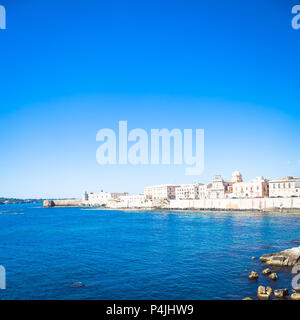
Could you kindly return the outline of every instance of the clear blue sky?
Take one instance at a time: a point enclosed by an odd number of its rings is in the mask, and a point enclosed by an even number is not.
[[[7,30],[0,30],[0,197],[77,197],[84,191],[97,191],[101,190],[142,192],[145,185],[164,183],[210,182],[213,175],[219,173],[228,179],[234,170],[240,170],[246,180],[260,175],[273,178],[289,175],[300,176],[300,94],[299,64],[300,48],[300,32],[291,28],[291,8],[297,1],[280,0],[240,1],[200,1],[193,0],[173,1],[114,1],[0,0],[7,10]],[[183,166],[100,166],[96,161],[96,151],[99,144],[95,139],[97,131],[102,128],[116,128],[119,120],[128,120],[129,130],[137,127],[149,130],[153,128],[203,128],[205,132],[205,170],[200,177],[186,177]]]

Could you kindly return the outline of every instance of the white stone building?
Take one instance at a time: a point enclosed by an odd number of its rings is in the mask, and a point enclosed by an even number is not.
[[[114,193],[101,191],[100,193],[92,193],[94,192],[89,193],[85,192],[82,199],[83,201],[83,203],[91,205],[99,205],[106,204],[111,200],[117,199],[121,197],[121,196],[125,196],[129,194],[127,193]]]
[[[300,178],[287,177],[279,179],[269,181],[269,196],[272,197],[300,197]]]
[[[269,192],[268,189],[268,181],[266,180],[261,176],[251,181],[234,183],[232,186],[232,191],[231,198],[259,198],[268,197]]]
[[[190,200],[198,199],[199,197],[199,184],[185,184],[178,186],[175,190],[175,194],[176,200],[185,200],[192,199]]]
[[[216,175],[213,179],[212,184],[209,184],[207,187],[207,199],[224,199],[225,197],[225,186],[224,181],[221,175]]]
[[[175,199],[176,195],[175,196],[175,191],[178,186],[179,185],[157,185],[155,186],[149,186],[144,188],[144,195],[145,195],[147,199],[154,199],[152,200],[159,199]]]
[[[87,200],[88,204],[93,205],[98,205],[107,204],[110,199],[111,201],[112,197],[110,192],[103,192],[103,191],[99,193],[94,193],[92,192],[88,194],[88,198]]]

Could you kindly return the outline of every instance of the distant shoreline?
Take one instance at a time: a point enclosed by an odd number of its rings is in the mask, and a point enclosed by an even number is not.
[[[284,209],[283,208],[281,212],[280,209],[276,208],[268,210],[253,210],[231,209],[208,209],[188,208],[184,209],[180,208],[154,208],[144,207],[146,208],[139,207],[125,208],[127,207],[121,208],[113,208],[102,206],[94,206],[76,205],[72,206],[69,205],[65,206],[54,206],[50,208],[83,208],[89,210],[93,210],[93,209],[101,211],[101,210],[112,211],[150,211],[148,212],[155,211],[172,211],[186,213],[250,213],[273,214],[300,214],[300,209]],[[49,208],[47,207],[40,207],[43,208]]]

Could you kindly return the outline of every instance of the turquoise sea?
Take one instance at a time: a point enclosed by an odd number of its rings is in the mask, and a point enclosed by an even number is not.
[[[6,268],[6,290],[0,290],[0,299],[240,299],[247,296],[255,298],[258,284],[270,285],[274,288],[291,288],[292,275],[289,269],[278,271],[279,280],[273,283],[262,275],[256,283],[248,280],[248,274],[253,270],[260,272],[263,268],[258,259],[261,254],[275,252],[295,246],[292,240],[300,240],[300,215],[292,214],[226,213],[193,213],[169,211],[118,211],[90,208],[41,208],[41,205],[28,204],[24,205],[0,205],[0,264]]]

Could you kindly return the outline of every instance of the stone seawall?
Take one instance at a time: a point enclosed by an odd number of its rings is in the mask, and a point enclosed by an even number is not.
[[[256,210],[260,211],[276,209],[299,209],[300,212],[300,198],[257,198],[253,199],[216,199],[194,200],[170,200],[170,209],[207,209],[211,210],[215,209],[220,210],[243,210],[248,211]]]
[[[63,207],[74,206],[82,206],[82,201],[79,199],[72,199],[68,200],[46,200],[43,202],[43,206],[46,207],[55,207],[59,206]]]
[[[65,200],[44,200],[44,207],[49,207],[88,206],[99,207],[104,205],[106,208],[115,209],[126,209],[130,208],[143,209],[153,209],[157,208],[166,209],[180,209],[212,210],[245,211],[270,211],[295,210],[300,212],[300,198],[257,198],[253,199],[216,199],[194,200],[172,200],[168,203],[163,202],[159,204],[150,200],[145,201],[139,203],[137,202],[131,203],[120,201],[110,201],[106,203],[90,203],[87,201],[83,202],[79,199]]]

